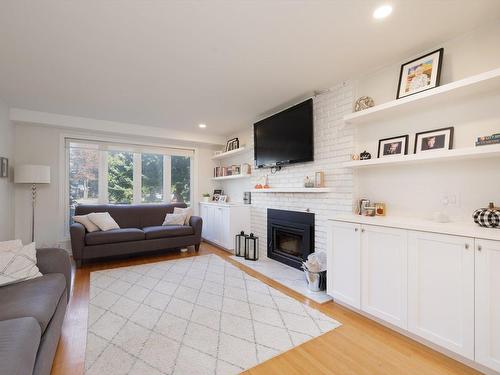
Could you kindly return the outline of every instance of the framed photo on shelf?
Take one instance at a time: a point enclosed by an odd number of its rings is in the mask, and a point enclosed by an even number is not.
[[[227,202],[227,195],[220,195],[218,201],[218,202],[223,203]]]
[[[415,136],[415,142],[414,153],[417,153],[435,150],[441,150],[452,149],[453,145],[453,141],[454,127],[449,127],[433,130],[417,133]]]
[[[5,178],[9,177],[9,163],[8,158],[0,157],[0,178]]]
[[[220,197],[223,193],[223,190],[221,189],[214,189],[214,191],[212,197],[212,201],[217,202],[218,202]]]
[[[398,155],[406,155],[408,150],[408,145],[409,135],[405,135],[401,136],[395,137],[379,140],[378,151],[378,158],[384,157],[388,157]]]
[[[444,49],[442,48],[428,54],[406,63],[401,66],[397,95],[396,99],[398,99],[439,86],[443,53]]]
[[[238,138],[234,138],[229,140],[228,140],[226,144],[225,152],[226,152],[238,149],[239,147],[239,140]]]

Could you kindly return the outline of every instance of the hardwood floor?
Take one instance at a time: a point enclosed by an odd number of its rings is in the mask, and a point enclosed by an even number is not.
[[[333,302],[320,305],[229,258],[230,254],[204,242],[198,254],[192,249],[186,253],[175,252],[170,254],[104,262],[86,266],[75,271],[73,292],[63,326],[62,333],[52,370],[52,375],[83,375],[86,340],[90,273],[93,271],[208,254],[217,254],[251,275],[290,296],[321,311],[342,323],[342,326],[265,362],[245,372],[249,375],[284,374],[290,375],[299,374],[354,374],[358,375],[393,374],[423,375],[442,374],[478,374],[480,373],[464,365]]]

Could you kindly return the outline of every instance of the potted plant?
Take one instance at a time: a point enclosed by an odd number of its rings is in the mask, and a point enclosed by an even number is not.
[[[203,202],[209,202],[210,200],[210,194],[206,193],[204,193],[202,194]]]

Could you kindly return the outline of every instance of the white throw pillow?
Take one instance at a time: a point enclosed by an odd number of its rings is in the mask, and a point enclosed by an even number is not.
[[[173,225],[184,225],[185,221],[185,215],[183,214],[167,214],[164,221],[162,225],[164,226]]]
[[[0,286],[6,285],[42,276],[37,266],[36,251],[35,243],[23,246],[20,240],[16,240],[14,241],[8,241],[0,243]]]
[[[95,224],[100,230],[104,231],[108,231],[114,229],[120,229],[119,225],[116,222],[107,211],[102,213],[91,213],[87,215],[91,222]]]
[[[88,215],[77,215],[79,216],[74,216],[73,219],[74,221],[81,224],[86,228],[87,232],[93,232],[98,231],[100,230],[98,226],[93,223],[89,218]]]
[[[185,221],[184,225],[189,225],[191,216],[193,215],[193,209],[190,207],[186,208],[182,208],[176,207],[175,206],[173,214],[184,214],[185,216]]]

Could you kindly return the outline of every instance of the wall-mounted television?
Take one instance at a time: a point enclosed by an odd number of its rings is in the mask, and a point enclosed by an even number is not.
[[[259,168],[281,166],[288,164],[313,161],[314,157],[313,126],[313,100],[309,99],[303,102],[271,116],[254,124],[254,152],[255,166]]]

